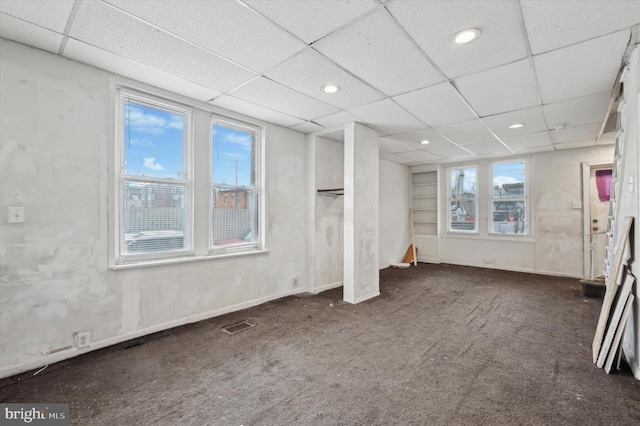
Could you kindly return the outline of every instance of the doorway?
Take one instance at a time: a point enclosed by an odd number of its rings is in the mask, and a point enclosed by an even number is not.
[[[588,254],[588,273],[585,278],[594,281],[600,281],[604,282],[604,270],[606,251],[607,231],[611,189],[612,165],[599,165],[597,166],[590,166],[589,173],[588,198],[584,200],[589,203],[585,206],[585,229],[588,224],[588,232],[586,236],[585,254]]]

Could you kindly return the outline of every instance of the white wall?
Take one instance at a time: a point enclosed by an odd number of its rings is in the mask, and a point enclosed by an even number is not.
[[[107,188],[107,169],[113,161],[108,158],[109,133],[113,125],[110,118],[110,75],[106,72],[11,42],[0,40],[0,208],[3,214],[0,244],[0,377],[6,376],[83,353],[73,347],[73,334],[90,330],[94,349],[181,324],[206,318],[299,292],[306,287],[305,240],[307,221],[305,212],[306,176],[305,138],[302,134],[272,125],[266,126],[268,212],[266,224],[269,252],[264,254],[113,271],[108,269]],[[8,206],[25,206],[26,223],[8,225],[6,214]]]
[[[379,269],[386,268],[391,264],[400,262],[410,244],[410,227],[409,216],[411,185],[411,172],[409,167],[380,159],[379,164],[379,189],[380,193],[379,204]]]
[[[314,238],[315,244],[313,269],[315,274],[314,292],[319,292],[331,288],[341,286],[343,282],[344,252],[344,197],[329,194],[315,193],[315,234]],[[321,137],[315,137],[315,180],[317,189],[335,189],[344,187],[344,144],[339,141]]]
[[[488,235],[466,236],[446,232],[447,209],[446,202],[441,202],[442,214],[440,249],[441,262],[465,265],[582,278],[584,241],[583,230],[583,209],[572,209],[572,201],[582,200],[581,163],[599,164],[612,162],[614,145],[607,145],[547,152],[527,155],[530,171],[528,175],[530,185],[529,190],[532,195],[529,200],[534,216],[532,235],[527,238],[495,236]],[[490,210],[486,193],[479,206],[479,220],[481,225],[487,224]],[[488,170],[490,160],[483,160],[472,163]],[[441,200],[446,200],[447,184],[443,181],[441,187]],[[440,175],[446,179],[446,172]]]

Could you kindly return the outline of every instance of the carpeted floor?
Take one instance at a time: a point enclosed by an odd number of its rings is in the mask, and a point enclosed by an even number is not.
[[[602,300],[582,297],[578,280],[446,265],[421,264],[406,270],[385,269],[380,272],[381,293],[379,297],[355,306],[342,302],[342,289],[283,299],[257,307],[161,333],[53,365],[34,376],[32,372],[0,380],[0,402],[69,402],[72,424],[80,425],[561,425],[640,425],[640,385],[626,368],[608,376],[591,362],[591,344]],[[257,326],[233,335],[225,334],[220,328],[242,320],[253,322]]]

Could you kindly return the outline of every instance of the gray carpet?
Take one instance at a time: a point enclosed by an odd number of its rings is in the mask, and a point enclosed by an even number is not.
[[[68,402],[73,425],[584,425],[640,425],[640,385],[626,368],[608,376],[591,362],[591,343],[602,301],[583,297],[578,280],[446,265],[423,264],[403,270],[386,269],[380,272],[382,296],[354,306],[343,302],[341,288],[315,295],[289,297],[257,307],[150,336],[53,365],[37,375],[27,373],[0,381],[0,402]],[[257,326],[230,336],[220,328],[242,320],[253,322]]]

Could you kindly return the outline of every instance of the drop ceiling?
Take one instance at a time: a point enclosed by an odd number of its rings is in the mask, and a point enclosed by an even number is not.
[[[0,0],[0,36],[135,79],[208,103],[306,133],[333,128],[356,120],[380,132],[380,158],[407,165],[456,161],[609,144],[615,139],[600,136],[612,101],[612,91],[625,56],[640,39],[640,1],[634,0],[494,0],[429,1],[425,0],[217,0],[213,1],[65,0]],[[480,38],[464,46],[453,43],[453,35],[466,28],[480,28]],[[341,91],[327,95],[320,88],[329,83],[340,85]],[[513,123],[525,123],[524,127],[509,129]]]

